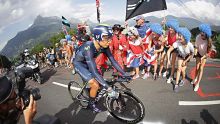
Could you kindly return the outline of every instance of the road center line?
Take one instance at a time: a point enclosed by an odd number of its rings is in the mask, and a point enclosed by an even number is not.
[[[213,105],[220,104],[220,100],[215,100],[211,101],[179,101],[179,105],[187,106],[192,105]]]
[[[53,82],[51,83],[62,87],[68,88],[68,85],[62,84],[63,83]],[[80,88],[71,86],[71,89],[79,91],[82,89]]]

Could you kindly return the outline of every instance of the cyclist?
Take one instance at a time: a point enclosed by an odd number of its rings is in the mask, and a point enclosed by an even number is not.
[[[115,60],[112,55],[109,48],[109,42],[111,41],[112,33],[112,29],[107,25],[97,25],[93,30],[93,34],[94,40],[85,42],[76,52],[75,58],[73,62],[75,66],[76,73],[78,73],[84,81],[88,82],[90,87],[90,98],[89,107],[95,112],[100,112],[100,110],[96,107],[95,100],[99,86],[99,84],[106,88],[109,93],[109,96],[112,97],[116,96],[117,93],[107,84],[103,78],[99,73],[96,67],[95,60],[95,59],[100,53],[104,53],[108,58],[111,62],[115,69],[117,69],[122,75],[126,77],[130,76],[128,73],[124,72],[122,68],[120,66]]]

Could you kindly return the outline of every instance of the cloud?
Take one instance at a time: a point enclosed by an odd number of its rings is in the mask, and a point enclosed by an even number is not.
[[[219,13],[220,9],[220,2],[216,0],[211,1],[199,0],[188,0],[183,3],[177,1],[183,1],[181,0],[175,0],[175,2],[171,0],[167,0],[167,10],[164,10],[164,12],[160,11],[150,13],[144,15],[150,15],[160,17],[164,17],[164,15],[173,15],[179,17],[187,17],[194,18],[203,22],[212,23],[210,24],[220,25],[220,13],[218,16],[215,14]]]
[[[0,28],[0,34],[1,34],[4,28],[2,28],[4,27]]]
[[[0,28],[7,27],[10,25],[20,21],[25,16],[23,16],[25,12],[25,10],[18,5],[20,4],[15,3],[17,4],[12,4],[16,2],[8,0],[6,1],[1,1],[0,4],[0,19],[1,17],[0,24]]]
[[[78,5],[77,4],[76,9],[73,13],[72,17],[79,19],[85,20],[89,19],[93,21],[96,21],[96,9],[95,5],[96,7],[95,3],[87,3],[89,4],[84,4]]]
[[[186,6],[192,11],[193,15],[195,15],[197,19],[202,20],[204,22],[213,22],[211,23],[216,24],[220,25],[220,14],[218,15],[215,14],[219,13],[220,9],[220,3],[218,2],[217,4],[213,4],[213,3],[206,1],[196,0],[194,1],[190,1],[186,3]]]
[[[12,18],[18,18],[22,16],[23,16],[24,10],[21,8],[16,9],[12,10],[11,14],[12,16]]]

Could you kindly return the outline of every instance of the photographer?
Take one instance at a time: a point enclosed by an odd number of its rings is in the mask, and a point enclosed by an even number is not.
[[[25,122],[27,124],[31,124],[34,116],[35,116],[36,112],[36,101],[33,100],[33,96],[31,94],[30,97],[30,102],[28,106],[23,110],[24,106],[22,102],[21,98],[19,98],[15,91],[14,87],[11,81],[5,76],[1,77],[0,78],[0,124],[14,124],[18,122],[19,118],[22,113],[22,109],[23,111]]]
[[[27,77],[26,74],[31,72],[29,71],[32,71],[25,68],[18,70],[16,76],[15,73],[12,71],[9,72],[5,75],[0,75],[0,124],[16,124],[19,120],[20,117],[23,112],[24,116],[25,122],[27,124],[32,124],[33,117],[35,116],[36,112],[36,101],[34,100],[36,96],[31,90],[26,90],[24,89],[25,85],[25,78]],[[0,63],[2,66],[0,68],[6,68],[3,66],[7,64],[4,63],[1,63],[1,60]],[[15,87],[16,85],[14,84],[17,84],[17,88],[19,89],[18,91]],[[29,91],[27,92],[22,92],[24,91]],[[34,94],[34,98],[33,96]]]

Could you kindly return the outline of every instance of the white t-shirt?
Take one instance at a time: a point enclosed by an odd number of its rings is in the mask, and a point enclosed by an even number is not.
[[[179,55],[184,58],[191,53],[194,53],[194,48],[192,43],[190,41],[186,46],[182,45],[183,44],[179,41],[176,41],[173,45],[173,47],[177,50]]]
[[[196,39],[195,46],[198,50],[199,54],[202,56],[204,56],[207,52],[208,41],[206,40],[204,40],[202,39],[200,34],[198,35],[197,35]]]

